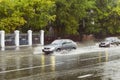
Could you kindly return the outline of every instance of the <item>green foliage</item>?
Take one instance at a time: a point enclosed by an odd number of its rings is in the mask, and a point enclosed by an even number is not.
[[[16,3],[15,5],[16,1],[15,3],[9,0],[3,0],[5,1],[1,1],[0,6],[0,29],[5,30],[7,32],[12,32],[18,27],[20,27],[26,23],[25,19],[22,17],[21,18],[22,13],[18,10],[16,10]]]
[[[9,32],[9,33],[14,31],[16,28],[21,26],[24,25],[25,21],[22,17],[9,17],[7,18],[3,19],[0,21],[1,23],[0,24],[1,28],[0,26],[1,29],[7,31],[5,32]]]
[[[88,21],[86,21],[86,27],[85,32],[88,34],[92,33],[92,34],[107,35],[119,34],[120,32],[120,22],[119,24],[120,16],[120,4],[119,0],[96,0],[96,5],[93,9],[94,12],[86,17]],[[90,24],[90,23],[92,19],[94,19],[94,23],[95,23],[94,25]],[[93,15],[93,18],[92,17]]]
[[[55,7],[54,1],[48,0],[47,1],[43,0],[36,0],[30,1],[28,0],[27,4],[24,5],[23,8],[24,15],[23,16],[27,22],[28,23],[24,25],[27,27],[29,28],[27,29],[38,29],[39,30],[44,27],[47,26],[48,22],[50,21],[54,21],[55,20],[55,16],[56,15],[52,14],[52,10],[53,12]],[[24,3],[24,0],[23,1]]]
[[[56,0],[56,19],[55,24],[54,22],[57,32],[59,32],[58,34],[62,33],[63,34],[78,34],[78,31],[77,31],[79,27],[80,23],[79,23],[81,19],[83,19],[87,14],[86,10],[88,10],[88,9],[93,7],[92,4],[93,6],[94,2],[90,0]]]
[[[3,0],[1,1],[0,2],[0,23],[1,21],[0,25],[0,29],[3,29],[7,31],[8,32],[12,32],[16,29],[20,29],[19,27],[23,27],[21,29],[23,30],[27,29],[26,30],[34,28],[32,29],[40,29],[44,27],[48,24],[49,21],[54,21],[55,19],[55,15],[51,12],[54,11],[55,7],[54,1],[52,0]]]
[[[29,30],[27,29],[31,29],[35,31],[39,31],[41,29],[45,29],[47,30],[52,26],[55,31],[55,33],[59,35],[72,34],[81,34],[79,35],[88,34],[107,35],[120,34],[120,21],[119,23],[120,17],[120,0],[0,0],[0,29],[8,32],[12,32],[16,29],[20,29],[23,32]]]

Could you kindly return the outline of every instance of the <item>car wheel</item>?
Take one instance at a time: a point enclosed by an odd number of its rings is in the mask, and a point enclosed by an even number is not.
[[[116,43],[117,46],[119,46],[119,43]]]
[[[59,48],[55,50],[58,52],[60,52],[62,50]]]
[[[74,49],[76,49],[76,47],[71,48]]]
[[[110,47],[111,45],[112,44],[108,44],[107,47]]]
[[[101,47],[100,44],[99,47]]]

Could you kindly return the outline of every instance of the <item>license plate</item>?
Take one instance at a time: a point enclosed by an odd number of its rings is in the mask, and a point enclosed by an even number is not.
[[[46,51],[50,51],[47,49],[43,50]]]

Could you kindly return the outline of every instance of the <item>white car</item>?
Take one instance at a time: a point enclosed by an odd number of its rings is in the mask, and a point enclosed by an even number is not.
[[[56,39],[58,40],[54,40],[51,44],[45,45],[43,49],[42,50],[43,52],[47,54],[52,53],[55,51],[59,51],[69,49],[76,49],[77,48],[77,44],[73,41],[69,39]]]
[[[99,46],[100,47],[110,47],[110,45],[117,45],[117,47],[120,43],[120,39],[119,39],[116,37],[106,37],[108,38],[104,38],[106,39],[100,43]]]

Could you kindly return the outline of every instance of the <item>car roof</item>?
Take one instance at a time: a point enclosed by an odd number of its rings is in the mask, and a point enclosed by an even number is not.
[[[113,39],[119,39],[116,37],[109,37],[105,38],[106,40]]]
[[[53,41],[58,41],[62,42],[66,41],[64,42],[74,42],[70,39],[57,39]]]
[[[57,40],[66,41],[70,40],[68,41],[73,41],[70,39],[55,39]]]

